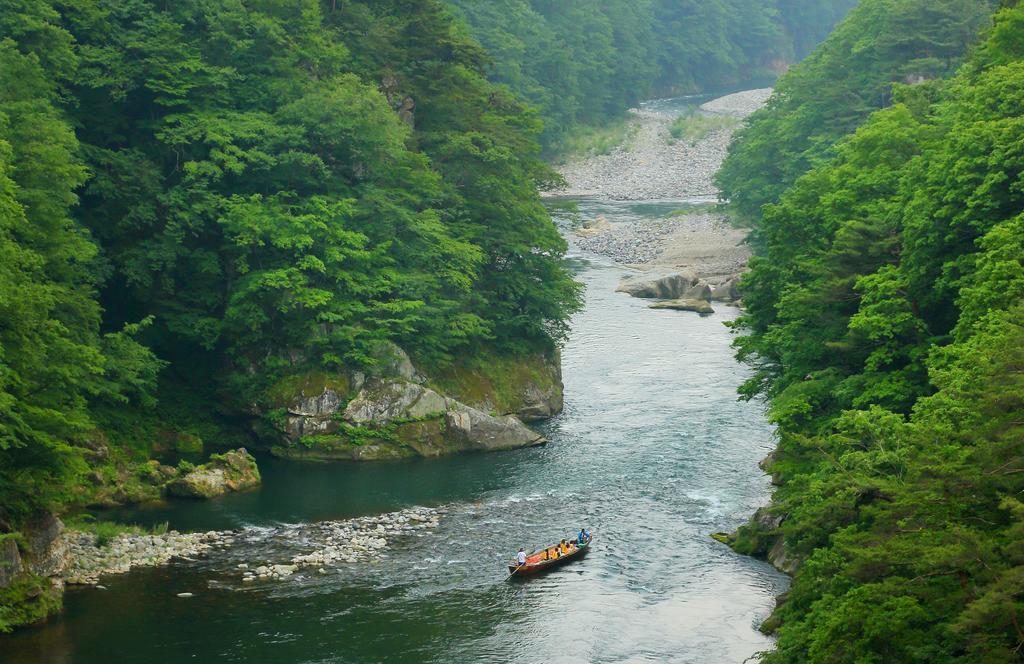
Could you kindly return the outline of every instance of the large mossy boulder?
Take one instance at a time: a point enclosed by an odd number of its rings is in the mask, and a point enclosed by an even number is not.
[[[168,483],[166,490],[169,495],[186,498],[207,499],[217,497],[228,493],[248,490],[260,486],[261,478],[256,461],[243,447],[220,455],[216,454],[211,456],[210,461],[205,464],[183,471],[180,476]]]
[[[409,420],[417,420],[436,417],[445,413],[448,409],[450,400],[433,390],[414,383],[404,382],[400,380],[373,381],[361,390],[346,406],[343,413],[343,420],[353,424],[386,424],[398,419]]]
[[[471,357],[461,359],[437,374],[431,377],[431,385],[446,395],[482,412],[515,416],[523,422],[533,422],[548,419],[562,412],[564,405],[561,358],[557,352],[504,355],[479,351]]]
[[[523,419],[536,420],[554,415],[562,409],[562,388],[558,356],[498,357],[484,365],[460,363],[433,380],[419,371],[404,353],[393,350],[374,365],[371,375],[359,373],[314,379],[290,377],[273,391],[279,395],[289,385],[293,395],[276,404],[285,413],[274,422],[279,438],[270,451],[281,458],[308,460],[387,460],[414,457],[432,457],[459,452],[509,449],[543,443],[544,438],[524,425]]]

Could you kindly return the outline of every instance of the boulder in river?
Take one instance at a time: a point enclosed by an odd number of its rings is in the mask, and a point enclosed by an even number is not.
[[[733,303],[740,299],[740,294],[738,288],[738,283],[739,277],[732,277],[723,283],[714,287],[711,291],[711,295],[710,299],[713,301]]]
[[[243,447],[220,455],[212,455],[210,461],[186,472],[167,485],[167,491],[170,495],[189,498],[207,499],[223,495],[229,492],[242,491],[260,486],[261,477],[255,460]]]
[[[667,274],[645,274],[624,278],[615,292],[625,292],[634,297],[660,299],[677,299],[684,296],[695,286],[700,282],[697,276],[693,271],[686,270]]]
[[[650,309],[664,309],[682,311],[690,311],[705,315],[713,314],[714,310],[706,300],[702,299],[682,298],[683,299],[668,300],[650,305]]]
[[[698,283],[694,285],[684,293],[677,299],[685,299],[702,300],[710,302],[712,299],[712,289],[705,281],[698,281]]]
[[[458,404],[447,412],[445,417],[446,429],[445,437],[456,449],[490,451],[518,448],[541,444],[547,440],[527,427],[514,416],[495,417],[465,405]]]

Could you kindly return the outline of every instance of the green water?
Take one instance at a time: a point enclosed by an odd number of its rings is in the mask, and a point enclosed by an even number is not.
[[[587,307],[575,318],[573,336],[564,351],[566,411],[543,427],[552,442],[546,447],[496,454],[378,465],[300,465],[260,459],[265,484],[259,491],[204,503],[181,503],[120,514],[134,522],[169,522],[178,529],[245,528],[240,545],[209,557],[103,579],[106,590],[70,589],[64,615],[47,626],[0,638],[0,662],[223,662],[739,662],[772,643],[756,629],[788,582],[764,563],[738,556],[709,538],[707,533],[734,528],[767,499],[769,486],[755,464],[771,449],[771,431],[758,404],[737,402],[735,390],[747,371],[732,360],[729,331],[722,325],[738,312],[723,306],[715,316],[648,310],[647,303],[613,292],[624,270],[599,258],[574,252],[573,261],[587,287]],[[293,551],[279,550],[281,538],[294,524],[386,512],[414,505],[443,506],[447,511],[435,533],[395,542],[382,563],[361,567],[342,567],[325,575],[301,573],[285,581],[242,586],[235,566],[240,562],[286,561]],[[505,582],[505,561],[520,546],[542,545],[582,526],[595,531],[594,548],[585,559],[525,583]],[[583,203],[617,222],[665,212],[672,204],[634,206]]]

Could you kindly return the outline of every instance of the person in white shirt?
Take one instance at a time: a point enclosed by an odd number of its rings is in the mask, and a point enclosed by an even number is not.
[[[520,567],[526,564],[526,555],[523,548],[520,548],[516,558],[517,563]]]

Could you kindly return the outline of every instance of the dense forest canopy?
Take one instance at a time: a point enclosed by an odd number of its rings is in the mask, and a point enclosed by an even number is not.
[[[176,3],[10,0],[0,13],[0,349],[0,524],[75,498],[86,453],[98,438],[111,438],[119,451],[144,457],[153,432],[138,423],[176,410],[192,418],[248,412],[275,378],[298,368],[370,367],[381,342],[397,342],[429,367],[483,345],[508,353],[553,349],[578,303],[578,288],[560,262],[565,246],[535,190],[552,175],[537,156],[541,122],[532,110],[483,76],[488,56],[435,1],[283,2],[188,1]]]
[[[275,384],[294,372],[372,368],[385,344],[397,343],[428,369],[480,352],[506,354],[549,352],[563,339],[580,291],[560,261],[566,247],[535,191],[555,176],[539,158],[541,145],[583,123],[600,124],[654,90],[691,90],[733,83],[799,57],[847,11],[853,0],[781,0],[767,5],[753,0],[605,2],[382,0],[254,2],[191,0],[167,4],[143,0],[6,0],[0,3],[0,248],[0,308],[0,532],[39,507],[55,507],[90,499],[84,473],[100,484],[149,457],[153,440],[167,430],[205,431],[225,445],[248,436],[246,422]]]
[[[969,45],[975,42],[997,4],[996,0],[863,0],[816,51],[781,78],[767,107],[755,114],[730,149],[730,153],[717,178],[723,196],[745,222],[756,222],[764,205],[778,201],[780,195],[814,165],[832,156],[832,147],[861,124],[869,114],[892,103],[892,84],[917,82],[946,76],[955,69]]]
[[[744,82],[773,77],[780,69],[806,55],[854,5],[856,0],[612,0],[598,3],[585,0],[449,0],[490,54],[492,80],[505,84],[538,109],[545,122],[544,143],[550,147],[578,124],[599,125],[650,96],[719,90]]]
[[[771,622],[779,632],[778,650],[764,655],[765,662],[1017,662],[1024,640],[1020,619],[1024,610],[1024,357],[1024,202],[1021,179],[1024,168],[1024,8],[1004,8],[991,20],[980,3],[865,0],[820,50],[779,84],[780,95],[740,138],[723,179],[736,184],[768,159],[777,166],[741,197],[745,205],[766,202],[758,227],[762,251],[742,283],[746,312],[738,323],[740,356],[755,366],[756,376],[743,388],[746,396],[767,395],[770,419],[778,425],[779,448],[769,466],[779,485],[771,511],[778,526],[753,523],[736,534],[737,549],[765,555],[781,535],[788,558],[799,563],[791,591]],[[888,43],[898,35],[899,42],[943,48],[871,49],[866,69],[826,67],[841,45]],[[973,41],[968,29],[978,29],[982,41],[953,76],[937,79]],[[883,29],[898,16],[898,33]],[[887,108],[868,114],[873,103]]]

